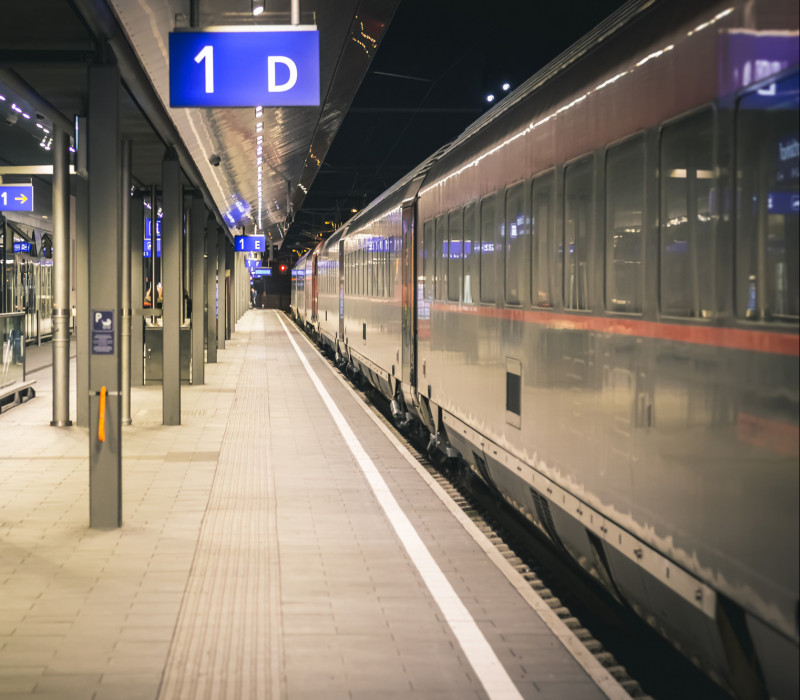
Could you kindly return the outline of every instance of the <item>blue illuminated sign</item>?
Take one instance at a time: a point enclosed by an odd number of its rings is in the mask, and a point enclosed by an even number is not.
[[[31,253],[31,243],[27,242],[22,242],[18,241],[13,243],[13,252],[16,253],[24,252],[25,253]]]
[[[145,218],[145,233],[143,253],[144,257],[148,258],[152,257],[151,225],[151,218]],[[161,258],[161,227],[162,219],[158,218],[156,221],[156,257]]]
[[[267,26],[224,27],[217,31],[185,31],[169,34],[170,69],[170,107],[318,106],[320,101],[319,52],[319,35],[318,30],[283,25]]]
[[[255,277],[260,277],[271,276],[272,272],[271,268],[259,268],[251,271],[252,275]]]
[[[245,259],[245,267],[252,270],[259,269],[262,265],[262,261],[254,259]]]
[[[261,235],[252,235],[248,236],[235,236],[235,250],[238,252],[261,252],[265,251],[265,236]]]
[[[27,211],[31,212],[34,210],[33,201],[33,184],[6,184],[0,186],[0,211]]]

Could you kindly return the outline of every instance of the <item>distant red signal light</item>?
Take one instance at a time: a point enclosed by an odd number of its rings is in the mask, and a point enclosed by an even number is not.
[[[288,267],[284,264],[281,264],[279,268],[279,269],[281,272],[285,272],[287,268]]]

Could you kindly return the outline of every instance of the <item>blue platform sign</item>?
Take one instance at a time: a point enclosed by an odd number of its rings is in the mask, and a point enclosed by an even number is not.
[[[260,268],[251,270],[253,277],[260,277],[271,276],[272,272],[271,268]]]
[[[254,270],[262,267],[262,261],[254,259],[245,259],[245,266],[247,269]]]
[[[261,235],[247,235],[243,236],[235,236],[235,251],[240,252],[261,252],[265,251],[265,236]]]
[[[94,355],[108,355],[114,353],[114,310],[92,310],[92,332],[91,353]]]
[[[15,241],[13,245],[13,252],[16,253],[24,252],[25,253],[31,253],[32,244],[28,242]]]
[[[264,26],[222,27],[213,30],[169,33],[170,75],[170,107],[318,106],[320,102],[319,34],[316,28],[281,26]]]
[[[0,211],[27,211],[31,212],[34,210],[33,193],[33,184],[4,184],[0,186]]]

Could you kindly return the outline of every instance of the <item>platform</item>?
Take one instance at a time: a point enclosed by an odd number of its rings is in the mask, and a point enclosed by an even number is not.
[[[37,371],[37,398],[0,416],[4,453],[0,455],[0,697],[70,700],[241,699],[377,699],[582,698],[625,697],[624,692],[422,470],[282,313],[253,309],[244,316],[216,364],[206,365],[206,385],[182,388],[182,426],[161,426],[161,385],[132,390],[132,423],[123,433],[123,528],[106,532],[88,529],[88,438],[86,428],[50,428],[51,396],[49,371]]]

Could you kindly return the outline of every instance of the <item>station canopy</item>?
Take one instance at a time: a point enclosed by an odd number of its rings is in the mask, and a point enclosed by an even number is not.
[[[299,25],[316,27],[319,33],[320,105],[312,106],[263,107],[260,113],[251,107],[170,108],[169,34],[178,30],[292,24],[290,0],[262,3],[252,0],[200,0],[193,3],[197,12],[190,17],[190,3],[173,0],[27,0],[3,5],[3,43],[0,52],[0,102],[0,174],[4,166],[47,165],[53,161],[48,136],[54,124],[72,132],[76,115],[86,115],[88,66],[93,62],[116,61],[122,76],[121,136],[132,143],[132,176],[137,187],[160,186],[162,158],[168,145],[177,145],[187,186],[200,187],[218,219],[232,232],[265,233],[278,247],[303,201],[365,74],[400,0],[300,0]],[[261,15],[253,15],[254,4],[266,6]]]

